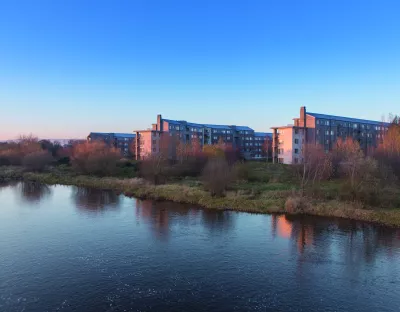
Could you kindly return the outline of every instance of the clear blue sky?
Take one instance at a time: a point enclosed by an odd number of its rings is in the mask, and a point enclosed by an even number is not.
[[[91,131],[126,132],[148,127],[155,122],[157,113],[161,113],[166,117],[200,122],[248,125],[259,131],[268,131],[271,126],[288,124],[298,114],[300,105],[306,105],[310,111],[381,120],[382,115],[400,112],[400,1],[304,0],[244,1],[226,0],[184,0],[80,1],[37,0],[33,1],[1,0],[0,5],[0,139],[14,138],[22,133],[34,133],[41,137],[54,138],[84,137]]]

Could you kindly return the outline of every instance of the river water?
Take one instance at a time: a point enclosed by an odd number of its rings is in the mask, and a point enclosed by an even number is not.
[[[310,217],[287,217],[207,210],[177,204],[137,200],[106,191],[64,186],[49,186],[31,183],[19,183],[11,185],[0,185],[0,311],[264,311],[400,311],[400,230],[344,220]]]

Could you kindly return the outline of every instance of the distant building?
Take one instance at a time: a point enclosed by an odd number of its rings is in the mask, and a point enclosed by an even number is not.
[[[91,132],[86,139],[89,141],[93,141],[100,140],[104,142],[109,146],[113,146],[121,151],[121,155],[127,157],[134,157],[134,153],[135,147],[131,145],[134,144],[135,140],[136,134],[130,133],[107,133]]]
[[[294,124],[280,127],[272,127],[273,131],[272,149],[273,155],[273,159],[274,163],[294,164],[303,162],[303,154],[304,144],[318,144],[323,147],[326,152],[331,151],[338,139],[345,139],[350,137],[358,142],[363,150],[366,152],[371,148],[375,147],[382,141],[384,134],[388,131],[389,124],[384,122],[367,120],[323,114],[307,112],[305,107],[301,107],[300,112],[300,118],[294,118]]]
[[[160,139],[165,135],[176,138],[183,144],[190,144],[195,141],[199,142],[201,146],[216,144],[221,141],[232,146],[234,148],[239,150],[246,159],[263,159],[267,158],[267,154],[263,151],[263,147],[269,142],[272,150],[272,133],[256,132],[251,128],[247,126],[225,125],[202,124],[179,120],[165,119],[158,115],[156,124],[153,124],[151,129],[139,131],[136,131],[136,156],[138,160],[160,151]]]

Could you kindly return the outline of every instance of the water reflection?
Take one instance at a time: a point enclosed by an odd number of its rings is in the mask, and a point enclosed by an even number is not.
[[[115,209],[119,207],[120,200],[120,196],[115,193],[116,192],[88,188],[80,187],[75,187],[72,192],[72,197],[75,204],[78,209],[84,212],[91,213],[101,213],[108,209]]]
[[[176,209],[182,213],[187,213],[188,209],[181,209],[180,205],[173,205],[169,202],[160,202],[136,200],[136,216],[137,220],[144,219],[149,222],[150,222],[154,236],[160,239],[164,240],[168,239],[169,233],[169,220],[170,216],[169,215],[171,211]]]
[[[170,229],[174,224],[183,223],[188,226],[192,224],[195,225],[197,221],[210,231],[210,233],[219,232],[224,232],[233,230],[235,216],[232,212],[195,208],[185,204],[179,204],[171,202],[158,202],[146,200],[145,201],[136,199],[136,216],[137,220],[144,219],[151,223],[153,232],[156,237],[160,239],[167,239],[170,233]]]
[[[377,255],[383,251],[387,252],[386,256],[391,257],[395,257],[393,250],[400,249],[400,230],[388,227],[382,227],[366,223],[343,219],[338,219],[334,220],[326,218],[318,218],[310,216],[295,216],[271,215],[271,233],[273,237],[288,239],[299,255],[320,254],[327,254],[344,255],[342,260],[348,263],[353,263],[355,268],[361,259],[367,263],[374,263]],[[339,233],[347,239],[341,240],[339,245],[336,240],[332,240],[332,233]]]
[[[16,189],[21,196],[21,199],[27,202],[32,203],[37,203],[44,199],[45,198],[51,195],[52,192],[50,187],[48,185],[39,183],[37,182],[19,182]]]
[[[233,230],[235,225],[235,220],[236,214],[232,212],[228,211],[213,210],[209,209],[203,209],[202,212],[202,220],[201,218],[202,223],[211,233],[222,232],[227,232]]]

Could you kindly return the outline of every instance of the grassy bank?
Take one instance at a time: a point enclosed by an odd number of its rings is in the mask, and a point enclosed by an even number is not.
[[[165,200],[196,205],[206,208],[229,210],[258,213],[301,213],[319,216],[337,217],[377,223],[392,226],[400,227],[400,209],[365,208],[356,203],[339,201],[335,199],[325,200],[310,198],[301,198],[301,207],[293,207],[287,204],[289,198],[295,202],[299,200],[293,185],[287,183],[275,182],[272,177],[268,183],[252,182],[235,182],[224,197],[213,197],[204,190],[200,182],[194,179],[182,179],[163,185],[154,186],[138,178],[127,179],[112,177],[96,177],[92,176],[76,175],[68,171],[55,169],[49,172],[41,173],[24,172],[20,167],[0,167],[0,181],[6,182],[14,180],[35,181],[42,183],[51,184],[73,185],[115,191],[126,195],[143,199]]]

